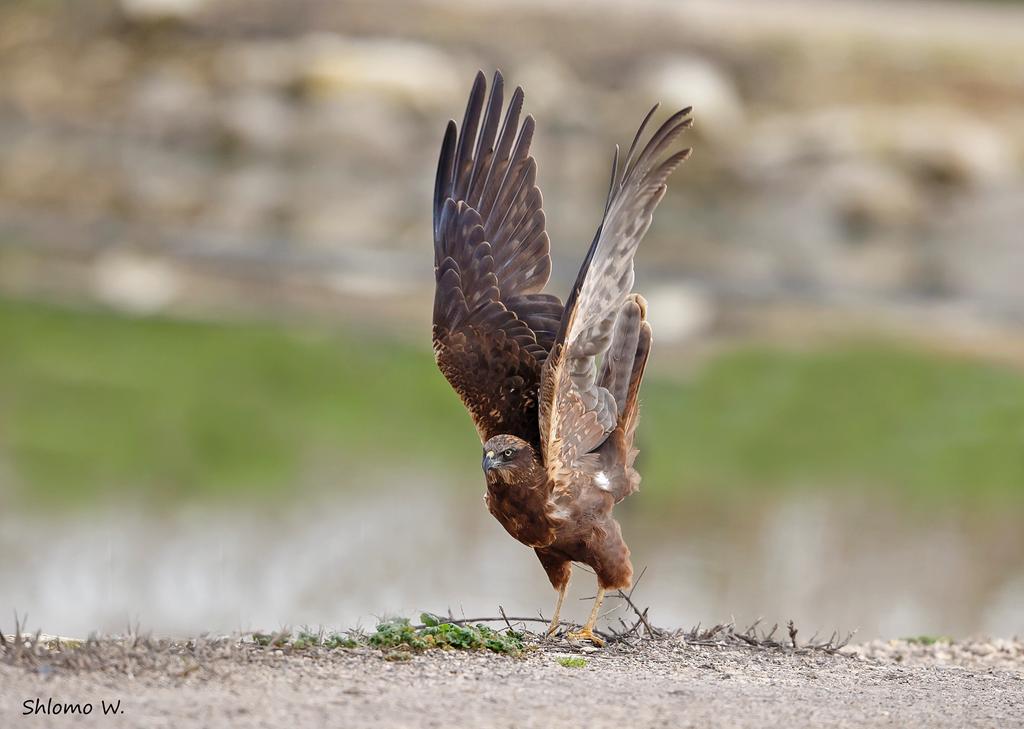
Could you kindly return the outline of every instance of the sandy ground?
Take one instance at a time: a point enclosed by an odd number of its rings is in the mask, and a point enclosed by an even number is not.
[[[543,646],[518,659],[487,653],[432,651],[398,661],[372,648],[291,653],[236,644],[209,651],[197,663],[192,652],[149,664],[108,659],[106,666],[77,670],[49,665],[0,665],[0,727],[328,727],[397,729],[404,727],[702,727],[1024,727],[1024,642],[1004,641],[925,646],[895,642],[866,644],[840,656],[814,652],[801,655],[775,649],[693,645],[673,638],[583,653],[565,643]],[[91,702],[95,708],[89,716],[23,715],[25,701]],[[585,657],[585,667],[564,667],[557,660],[568,655]],[[117,716],[103,715],[100,701],[122,701]]]

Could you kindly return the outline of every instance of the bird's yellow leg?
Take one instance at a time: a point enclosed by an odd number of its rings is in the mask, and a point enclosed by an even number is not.
[[[548,636],[554,635],[559,625],[559,618],[560,612],[568,586],[568,579],[561,588],[559,592],[551,622],[546,634]]]
[[[593,632],[605,594],[604,588],[599,588],[595,600],[593,608],[585,626],[581,630],[568,633],[566,637],[577,640],[588,640],[598,646],[604,646],[604,640],[602,639]]]

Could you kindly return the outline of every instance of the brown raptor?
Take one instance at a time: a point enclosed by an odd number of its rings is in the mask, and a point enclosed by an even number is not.
[[[535,159],[529,154],[535,123],[531,115],[521,119],[523,91],[516,87],[502,118],[504,81],[496,72],[488,97],[482,71],[474,81],[461,127],[451,120],[445,132],[436,177],[433,212],[436,290],[433,314],[433,346],[438,366],[469,411],[483,446],[487,508],[514,538],[533,548],[559,595],[549,633],[555,632],[573,561],[591,566],[600,586],[587,625],[573,637],[600,642],[593,631],[605,590],[629,587],[633,575],[628,548],[612,515],[613,505],[638,489],[640,477],[634,467],[638,393],[651,345],[646,301],[633,292],[633,258],[673,170],[689,155],[690,149],[671,151],[678,136],[691,125],[689,107],[670,116],[641,147],[639,142],[656,106],[645,117],[621,166],[617,148],[603,218],[564,306],[557,296],[543,292],[552,267]]]

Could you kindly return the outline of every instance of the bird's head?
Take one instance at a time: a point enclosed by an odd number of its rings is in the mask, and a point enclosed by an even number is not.
[[[484,444],[482,465],[485,475],[498,477],[504,480],[509,480],[512,475],[531,471],[537,465],[534,450],[530,443],[516,436],[503,434],[492,437]]]

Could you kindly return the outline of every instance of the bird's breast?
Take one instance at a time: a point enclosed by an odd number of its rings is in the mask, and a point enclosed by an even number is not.
[[[489,510],[510,535],[522,543],[532,547],[542,547],[551,543],[555,537],[554,525],[548,514],[548,501],[545,491],[541,488],[531,488],[524,484],[493,482],[488,478],[488,490],[485,499]]]

